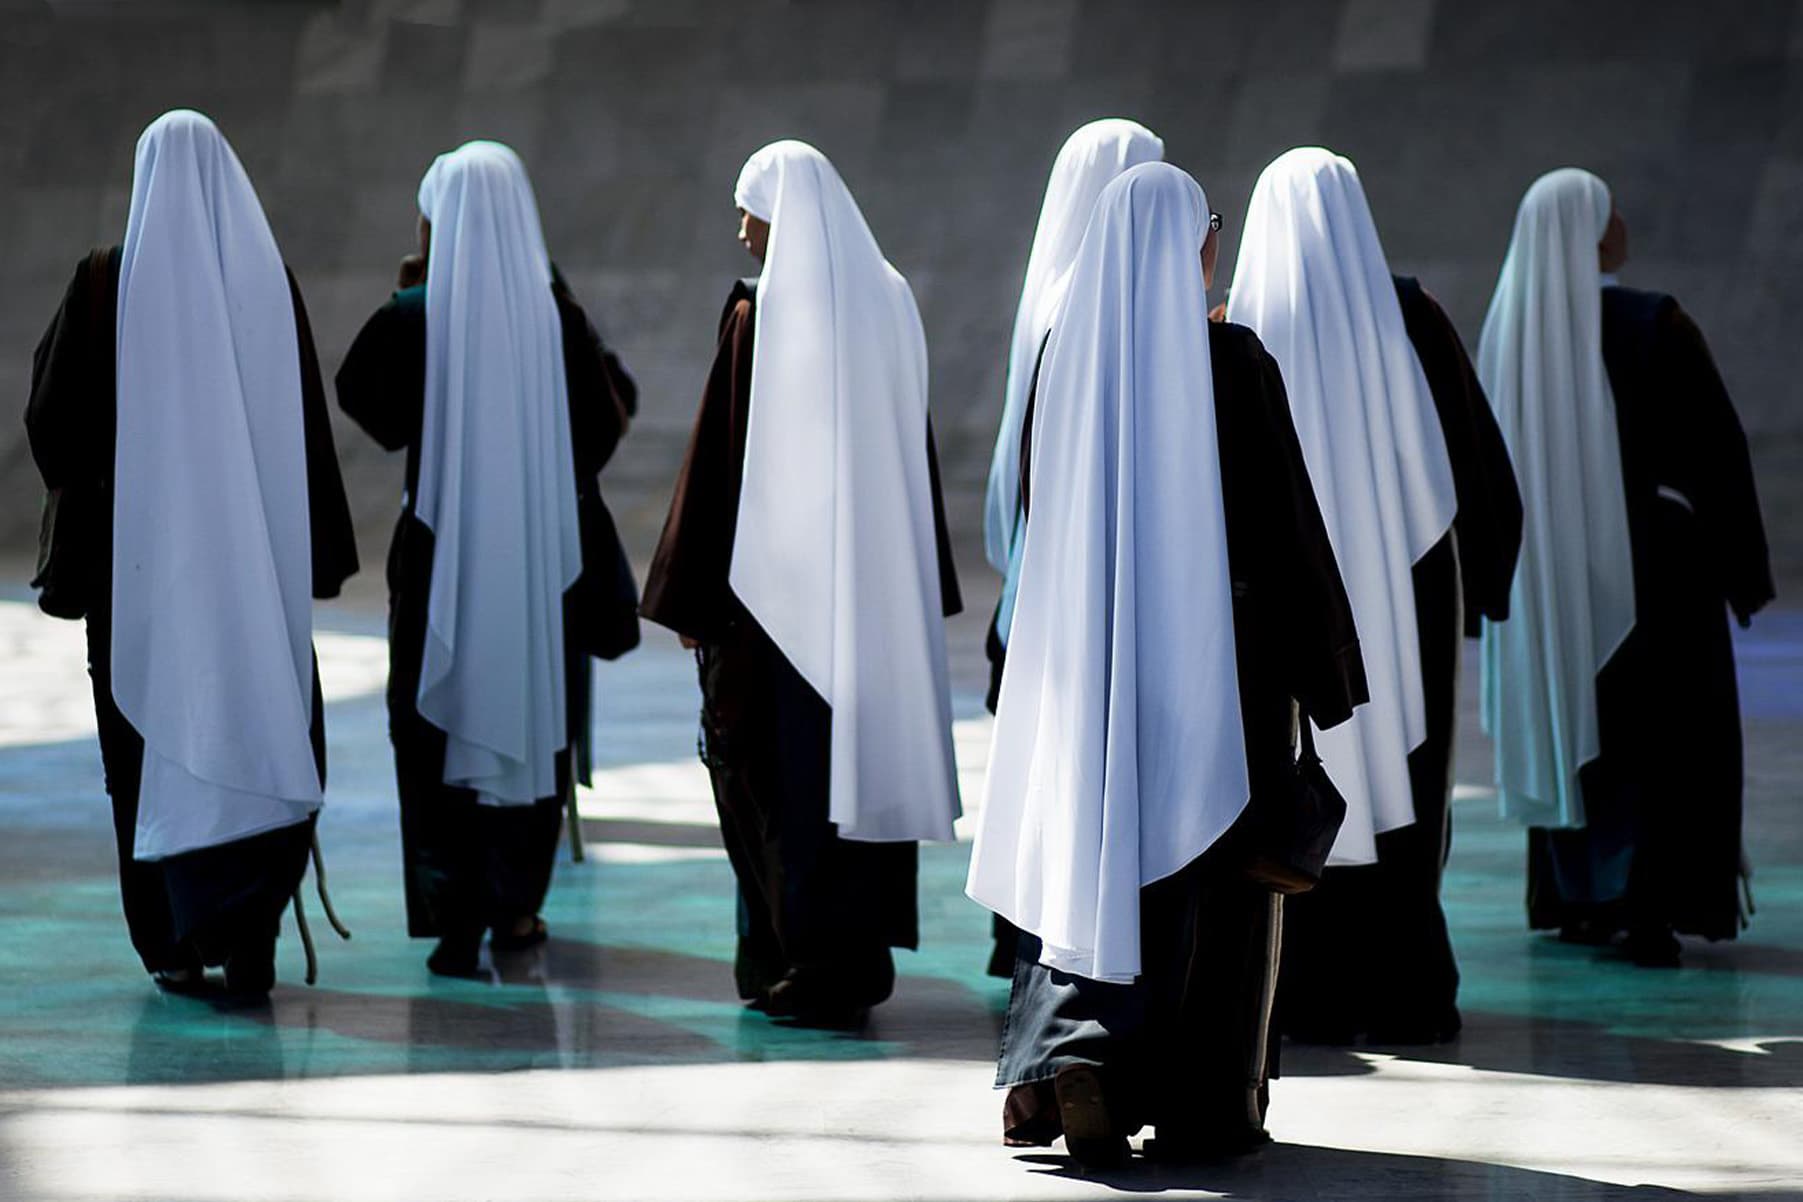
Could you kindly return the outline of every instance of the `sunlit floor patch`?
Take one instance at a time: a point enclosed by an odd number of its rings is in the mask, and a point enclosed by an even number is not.
[[[1616,1188],[1661,1184],[1631,1197],[1677,1197],[1677,1191],[1775,1191],[1803,1181],[1803,1097],[1794,1090],[1745,1090],[1730,1117],[1707,1090],[1544,1078],[1372,1057],[1368,1076],[1287,1079],[1274,1090],[1273,1130],[1279,1144],[1241,1162],[1175,1171],[1138,1163],[1098,1181],[1058,1171],[1057,1156],[1011,1153],[999,1145],[998,1101],[984,1065],[955,1061],[769,1063],[45,1091],[0,1096],[0,1143],[20,1196],[49,1200],[184,1198],[197,1202],[292,1202],[513,1197],[544,1200],[672,1199],[759,1202],[1093,1198],[1120,1188],[1189,1196],[1349,1199],[1604,1199],[1630,1196]]]

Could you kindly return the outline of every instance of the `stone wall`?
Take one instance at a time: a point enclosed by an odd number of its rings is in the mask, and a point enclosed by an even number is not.
[[[1097,115],[1133,115],[1159,131],[1227,219],[1224,271],[1256,172],[1288,146],[1323,142],[1358,162],[1395,268],[1421,276],[1474,341],[1522,188],[1545,168],[1577,162],[1610,179],[1633,234],[1628,282],[1677,292],[1708,332],[1756,446],[1774,543],[1788,577],[1800,577],[1803,363],[1803,2],[1743,0],[1709,9],[1681,0],[1520,0],[1506,5],[1427,0],[717,0],[347,0],[343,3],[0,0],[0,381],[22,407],[33,346],[80,254],[122,231],[135,135],[160,110],[187,104],[214,115],[245,161],[306,294],[328,373],[366,314],[381,302],[413,235],[415,183],[434,154],[472,136],[511,142],[532,169],[552,251],[643,385],[644,415],[607,480],[636,555],[649,553],[709,354],[718,307],[730,279],[751,267],[735,244],[730,187],[744,156],[766,140],[789,135],[813,141],[838,163],[889,256],[916,286],[931,343],[934,405],[959,534],[968,551],[979,535],[978,498],[996,415],[1007,332],[1047,167],[1068,130]],[[0,550],[28,551],[37,512],[35,481],[15,417],[0,424]],[[360,520],[374,534],[392,513],[400,466],[344,427],[339,442]]]

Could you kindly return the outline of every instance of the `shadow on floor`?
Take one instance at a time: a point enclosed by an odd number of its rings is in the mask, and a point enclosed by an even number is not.
[[[1128,1168],[1087,1174],[1061,1155],[1034,1152],[1015,1159],[1043,1175],[1084,1180],[1123,1193],[1155,1194],[1182,1191],[1204,1191],[1230,1199],[1244,1199],[1346,1202],[1362,1199],[1494,1202],[1505,1198],[1536,1202],[1652,1202],[1656,1200],[1708,1197],[1714,1202],[1773,1202],[1803,1198],[1801,1191],[1766,1191],[1704,1194],[1650,1185],[1622,1186],[1562,1174],[1470,1161],[1279,1143],[1239,1160],[1216,1165],[1163,1166],[1136,1158]]]

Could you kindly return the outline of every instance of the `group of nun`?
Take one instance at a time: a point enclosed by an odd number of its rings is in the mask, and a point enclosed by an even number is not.
[[[1745,438],[1701,334],[1672,298],[1618,285],[1627,232],[1603,182],[1574,168],[1541,177],[1523,199],[1473,367],[1448,316],[1417,280],[1392,274],[1354,164],[1322,148],[1286,152],[1258,178],[1225,303],[1210,306],[1223,218],[1142,124],[1110,118],[1075,131],[1053,163],[1016,316],[984,515],[986,554],[1004,581],[988,634],[994,735],[966,891],[995,915],[991,971],[1012,981],[999,1058],[1005,1143],[1065,1146],[1084,1165],[1119,1164],[1147,1126],[1146,1154],[1180,1160],[1258,1147],[1281,1041],[1435,1043],[1459,1031],[1458,972],[1442,906],[1461,639],[1482,636],[1482,711],[1503,810],[1529,825],[1529,921],[1657,965],[1677,962],[1677,933],[1731,939],[1743,921],[1740,730],[1726,608],[1744,623],[1774,595]],[[405,487],[389,553],[389,717],[399,795],[407,921],[438,974],[475,974],[481,954],[534,946],[565,808],[588,764],[590,661],[630,650],[641,613],[694,651],[702,699],[700,745],[737,891],[736,988],[747,1005],[789,1022],[841,1026],[892,995],[896,948],[918,947],[917,845],[951,839],[959,813],[944,620],[962,608],[928,408],[928,354],[918,307],[831,161],[805,142],[777,141],[748,159],[734,189],[741,241],[759,269],[729,288],[691,437],[640,600],[597,480],[636,412],[636,389],[551,262],[521,160],[501,144],[474,141],[436,160],[419,187],[419,249],[350,348],[336,379],[340,408],[383,449],[406,452]],[[38,585],[47,612],[84,619],[128,925],[142,963],[165,989],[268,993],[280,917],[306,870],[327,773],[309,601],[335,595],[358,563],[306,312],[244,169],[210,120],[177,110],[141,136],[124,243],[84,258],[37,354],[26,423],[49,496]],[[1258,867],[1260,831],[1282,827],[1314,756],[1346,805],[1318,884],[1281,890]]]
[[[359,563],[307,312],[246,171],[217,127],[202,114],[180,109],[156,119],[139,138],[124,242],[84,257],[36,354],[25,424],[48,493],[36,586],[46,612],[86,620],[100,748],[114,815],[126,925],[146,970],[170,992],[220,993],[206,970],[222,966],[225,996],[256,1000],[273,987],[279,919],[303,882],[327,779],[322,698],[312,640],[311,599],[335,597]],[[404,260],[399,288],[359,333],[336,379],[340,407],[384,449],[406,451],[406,484],[388,560],[390,673],[387,695],[401,814],[404,889],[410,933],[439,940],[427,964],[445,975],[474,974],[485,935],[497,950],[528,948],[548,935],[540,917],[572,777],[586,770],[590,655],[617,656],[637,637],[616,615],[622,554],[595,479],[636,410],[636,389],[550,264],[530,183],[516,154],[495,142],[472,142],[434,161],[419,187],[421,252]]]

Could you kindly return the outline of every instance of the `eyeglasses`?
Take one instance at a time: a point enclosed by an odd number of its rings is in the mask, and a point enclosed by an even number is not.
[[[1211,211],[1209,215],[1208,226],[1211,231],[1217,232],[1221,230],[1223,223],[1223,219],[1219,213]]]

